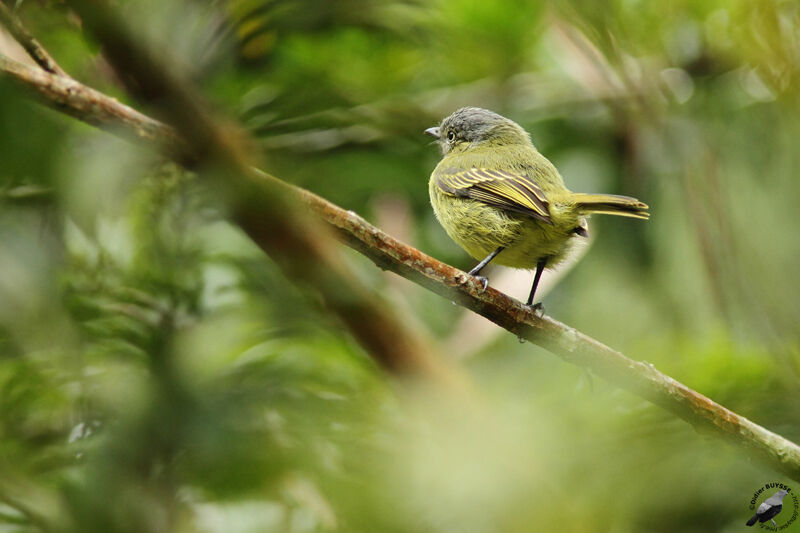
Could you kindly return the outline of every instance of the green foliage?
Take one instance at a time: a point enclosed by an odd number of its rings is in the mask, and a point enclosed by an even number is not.
[[[466,315],[465,311],[350,254],[351,268],[466,368],[476,395],[458,403],[420,383],[389,381],[307,287],[295,287],[226,217],[225,194],[214,183],[165,163],[157,156],[38,106],[0,79],[0,531],[532,531],[727,531],[744,525],[752,492],[765,482],[783,479],[660,410]],[[239,119],[257,139],[269,171],[357,212],[429,254],[467,269],[472,264],[432,219],[426,182],[439,154],[420,133],[463,104],[489,107],[520,122],[574,190],[634,195],[651,204],[651,221],[592,219],[593,242],[586,256],[544,300],[549,313],[638,360],[644,360],[760,424],[797,442],[800,304],[795,291],[800,248],[796,233],[798,110],[800,14],[795,3],[773,0],[723,2],[396,0],[222,0],[117,2],[138,36],[201,88],[215,110]],[[17,12],[68,72],[98,89],[125,98],[96,45],[85,38],[76,18],[59,2],[25,2]],[[498,268],[488,275],[513,296],[523,296],[530,281],[505,279]]]

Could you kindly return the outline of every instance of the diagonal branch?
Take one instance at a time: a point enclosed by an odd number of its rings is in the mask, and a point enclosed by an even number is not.
[[[655,404],[683,419],[699,430],[728,442],[749,456],[800,482],[800,447],[788,440],[731,411],[657,370],[652,364],[635,361],[591,338],[549,317],[539,317],[519,302],[490,287],[482,292],[480,283],[473,277],[393,238],[352,212],[343,209],[314,194],[281,181],[265,173],[249,169],[250,176],[270,185],[270,191],[281,192],[303,202],[323,221],[335,229],[341,241],[366,256],[382,269],[390,270],[483,316],[507,330],[545,348],[566,361],[591,370],[610,382]],[[72,115],[92,124],[91,108],[74,103],[84,97],[96,97],[96,92],[83,88],[72,93]],[[121,116],[118,123],[122,129],[135,127]],[[16,79],[17,74],[0,64],[0,71]],[[62,110],[60,99],[55,107]]]

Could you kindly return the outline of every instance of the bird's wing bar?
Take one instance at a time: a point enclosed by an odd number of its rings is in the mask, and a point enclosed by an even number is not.
[[[548,202],[544,193],[527,175],[506,171],[474,168],[466,170],[462,170],[451,168],[445,168],[436,172],[435,179],[436,184],[442,191],[456,196],[470,198],[503,209],[528,215],[552,225],[549,213]]]

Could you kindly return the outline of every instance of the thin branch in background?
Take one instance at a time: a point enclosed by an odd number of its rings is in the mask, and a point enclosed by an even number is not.
[[[608,381],[666,409],[703,432],[729,442],[746,455],[800,482],[800,447],[788,440],[731,411],[655,369],[651,363],[635,361],[572,328],[547,317],[539,317],[524,305],[491,287],[482,292],[482,285],[469,275],[393,238],[352,212],[343,209],[314,194],[249,167],[246,172],[256,175],[267,187],[266,192],[280,198],[291,197],[302,202],[321,219],[336,230],[341,241],[367,257],[382,269],[390,270],[450,300],[487,318],[505,329],[550,351],[568,362],[591,370]],[[262,211],[271,209],[262,203],[264,198],[260,196],[249,215],[254,217],[252,231],[257,231],[260,216],[267,216]],[[281,217],[291,217],[292,211],[271,213],[269,223],[280,223]],[[311,270],[300,277],[314,287],[319,284]],[[86,89],[73,93],[74,99],[97,94]],[[135,127],[120,118],[120,126],[127,128]],[[0,62],[0,71],[15,77]],[[304,243],[287,240],[288,245],[296,247]],[[263,246],[270,251],[280,240]],[[370,308],[356,302],[361,312]],[[307,253],[307,250],[294,250],[290,253]],[[376,323],[372,321],[362,326],[367,328]],[[392,336],[400,333],[398,329],[392,331]],[[270,233],[262,226],[262,233]],[[81,110],[86,105],[76,104]]]
[[[61,76],[68,77],[68,75],[34,37],[27,30],[16,15],[0,0],[0,24],[5,26],[18,43],[23,47],[31,58],[42,68],[49,73]]]
[[[675,131],[675,126],[664,121],[657,98],[647,91],[640,90],[641,81],[634,80],[622,62],[617,61],[613,64],[603,59],[600,51],[581,33],[560,17],[554,17],[554,26],[598,79],[603,81],[595,91],[600,93],[617,92],[620,83],[638,106],[638,118],[655,130],[664,132],[663,139],[673,159],[681,163],[680,178],[683,202],[692,221],[690,226],[715,308],[735,330],[742,327],[741,318],[734,314],[735,304],[749,310],[744,320],[748,326],[757,328],[762,336],[769,338],[777,353],[785,353],[780,336],[774,325],[778,319],[772,317],[763,300],[752,294],[753,284],[742,272],[742,253],[735,245],[735,230],[727,195],[719,176],[720,172],[718,159],[706,142],[693,142],[691,151],[686,148],[685,131]],[[631,111],[610,100],[611,108],[620,124],[632,124]],[[613,40],[609,44],[617,60],[621,53]],[[592,89],[591,79],[580,80],[587,89]],[[786,364],[790,372],[798,372],[792,364]]]

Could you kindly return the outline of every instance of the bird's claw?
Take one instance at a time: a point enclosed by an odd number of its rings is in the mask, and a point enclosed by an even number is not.
[[[488,278],[484,277],[485,276],[474,275],[474,276],[482,285],[482,293],[483,291],[484,293],[488,286],[489,281]]]
[[[538,303],[531,305],[529,303],[529,307],[537,316],[542,317],[544,316],[544,307],[542,302],[538,302]]]

